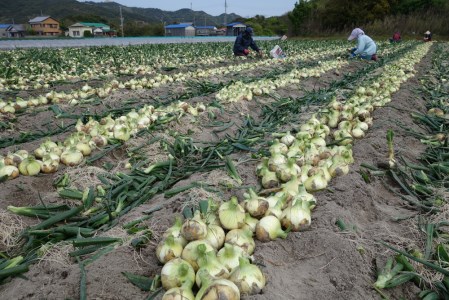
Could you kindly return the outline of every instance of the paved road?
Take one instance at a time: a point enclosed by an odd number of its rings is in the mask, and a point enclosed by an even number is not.
[[[113,46],[126,46],[130,45],[153,44],[181,43],[216,42],[230,42],[235,40],[235,37],[214,36],[212,37],[139,37],[119,38],[121,37],[113,38],[93,38],[71,39],[34,39],[0,40],[0,49],[7,50],[22,48],[45,48],[49,47],[53,48],[72,47],[104,46],[108,45]],[[278,39],[278,37],[255,37],[254,40],[269,40]]]

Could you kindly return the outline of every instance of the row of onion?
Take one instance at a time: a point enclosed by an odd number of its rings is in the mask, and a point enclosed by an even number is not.
[[[17,110],[54,103],[67,102],[72,105],[76,105],[82,101],[96,96],[100,98],[105,98],[117,89],[128,89],[132,90],[157,88],[163,85],[174,82],[180,82],[214,76],[222,76],[231,73],[264,67],[279,63],[286,63],[295,61],[300,58],[314,59],[328,55],[329,50],[322,53],[312,52],[307,54],[295,55],[284,61],[261,60],[249,63],[206,69],[198,69],[194,71],[185,72],[181,72],[171,75],[156,74],[150,78],[145,77],[138,79],[131,79],[127,81],[121,82],[117,80],[113,80],[102,87],[95,88],[86,84],[78,90],[73,90],[69,92],[61,92],[51,91],[45,94],[25,100],[19,97],[12,101],[6,101],[0,100],[0,112],[14,114]],[[255,89],[255,94],[261,94],[263,89]],[[306,71],[302,70],[302,75],[306,77]]]
[[[21,74],[10,75],[6,78],[0,78],[0,91],[14,90],[47,89],[55,82],[70,82],[75,83],[81,80],[87,81],[94,79],[112,78],[122,75],[152,75],[165,66],[171,66],[177,68],[194,64],[201,69],[222,62],[224,56],[217,53],[223,51],[222,47],[218,47],[215,52],[211,52],[211,47],[205,47],[203,53],[199,53],[197,44],[194,55],[189,49],[180,50],[183,55],[176,55],[175,49],[171,48],[171,56],[164,52],[156,51],[151,55],[144,51],[150,51],[152,46],[140,47],[134,47],[128,55],[118,56],[113,52],[107,53],[106,49],[100,50],[102,57],[96,57],[92,54],[87,61],[85,55],[80,55],[81,49],[70,50],[62,49],[56,49],[58,59],[71,58],[64,60],[64,64],[48,63],[37,60],[31,60],[27,63],[26,68],[15,66],[16,62],[27,60],[33,53],[26,50],[19,50],[9,53],[8,61],[12,70],[19,69]],[[315,57],[333,54],[336,48],[322,47],[307,48],[302,45],[297,49],[296,45],[289,45],[289,58],[282,63],[291,63],[301,58],[313,59]],[[186,45],[179,45],[179,48],[186,47]]]
[[[89,156],[94,149],[100,148],[106,146],[111,139],[118,140],[124,142],[128,140],[140,130],[157,121],[169,120],[175,116],[180,116],[185,113],[196,116],[200,113],[205,111],[206,107],[199,102],[195,107],[185,102],[178,102],[166,107],[155,109],[152,105],[147,105],[143,107],[138,111],[133,110],[126,115],[114,119],[110,115],[98,121],[91,119],[85,124],[79,119],[76,125],[76,131],[68,137],[61,143],[57,143],[49,139],[43,143],[31,154],[27,151],[22,149],[13,153],[9,153],[4,157],[0,155],[0,178],[6,177],[12,180],[20,175],[31,176],[41,173],[53,173],[57,171],[61,162],[67,166],[75,166],[81,164],[84,160],[84,156]]]
[[[226,295],[227,299],[239,299],[240,295],[251,295],[259,293],[266,284],[265,276],[256,265],[250,263],[255,247],[254,237],[260,241],[265,242],[286,237],[288,231],[297,231],[307,228],[311,223],[311,210],[316,206],[316,198],[308,192],[318,191],[326,187],[329,180],[334,176],[346,174],[353,160],[351,144],[354,138],[361,138],[372,122],[371,113],[375,107],[382,106],[391,101],[391,94],[399,89],[400,84],[414,75],[413,65],[425,55],[429,47],[422,46],[390,66],[386,66],[382,75],[368,86],[358,88],[353,96],[342,104],[335,99],[325,108],[300,127],[300,131],[295,135],[285,133],[280,140],[275,140],[270,147],[271,158],[263,158],[257,167],[257,174],[262,177],[262,186],[266,188],[278,187],[277,192],[267,197],[260,196],[250,188],[240,204],[236,196],[220,205],[212,204],[207,214],[201,214],[198,210],[193,218],[183,221],[177,220],[174,226],[167,230],[156,251],[159,261],[165,264],[162,270],[162,285],[167,290],[162,299],[217,299],[219,294]],[[329,138],[333,129],[333,138],[339,140],[341,145],[327,148],[325,138]],[[192,288],[195,287],[199,290],[195,298]],[[343,140],[339,132],[345,132]]]
[[[301,78],[314,77],[319,77],[324,73],[330,70],[339,68],[348,63],[346,60],[335,59],[330,61],[320,62],[317,67],[311,68],[294,69],[289,73],[281,75],[276,80],[266,79],[262,79],[254,82],[246,83],[238,81],[231,85],[222,89],[219,93],[216,94],[216,99],[223,102],[238,102],[244,100],[252,100],[254,95],[259,96],[263,94],[271,94],[273,90],[293,84],[298,84]]]
[[[241,81],[238,81],[231,85],[222,89],[216,96],[217,100],[225,102],[236,102],[244,100],[252,100],[253,96],[258,96],[264,94],[271,94],[272,91],[278,88],[287,86],[287,85],[299,83],[300,78],[315,77],[319,77],[324,73],[332,69],[338,69],[347,64],[348,62],[344,60],[337,59],[329,61],[323,63],[319,62],[319,66],[314,68],[309,69],[303,68],[299,70],[295,69],[289,73],[282,76],[275,80],[266,79],[262,79],[258,81],[249,83],[245,83]],[[341,50],[338,46],[332,51],[324,51],[322,55],[317,56],[312,53],[308,53],[308,55],[304,55],[301,59],[306,60],[312,58],[316,59],[320,57],[326,57]],[[405,46],[404,44],[402,47],[393,49],[386,49],[382,50],[383,55],[393,51],[397,51]],[[290,63],[294,63],[287,57],[285,60]],[[296,61],[297,57],[293,59]]]
[[[165,66],[182,67],[191,65],[192,61],[197,66],[207,66],[219,63],[222,59],[222,56],[215,53],[210,53],[210,48],[201,55],[201,59],[198,59],[198,53],[192,54],[188,60],[185,51],[179,50],[184,55],[167,55],[167,53],[159,51],[153,51],[152,56],[140,51],[151,51],[152,44],[144,47],[134,47],[129,55],[118,56],[112,50],[109,55],[103,49],[102,57],[96,57],[92,54],[86,62],[86,56],[79,53],[75,54],[72,52],[85,51],[82,49],[58,49],[53,51],[59,52],[53,55],[64,61],[63,66],[59,63],[45,63],[41,61],[30,60],[26,68],[14,67],[15,62],[25,60],[27,56],[33,56],[32,51],[22,50],[18,50],[8,53],[8,59],[11,70],[20,69],[20,74],[9,76],[5,78],[0,78],[0,91],[37,89],[48,88],[55,82],[68,81],[72,82],[85,81],[94,79],[111,78],[122,75],[149,75],[154,73]],[[190,45],[180,45],[180,47],[187,47]],[[173,53],[177,52],[172,48]],[[137,60],[135,55],[139,55]],[[80,57],[83,61],[79,61]]]

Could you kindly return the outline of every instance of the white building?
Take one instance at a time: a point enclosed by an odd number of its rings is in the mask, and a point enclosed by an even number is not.
[[[110,36],[115,35],[115,31],[111,30],[109,25],[108,25],[101,23],[100,23],[79,22],[69,26],[68,35],[75,38],[80,38],[84,37],[85,32],[88,31],[93,36]]]

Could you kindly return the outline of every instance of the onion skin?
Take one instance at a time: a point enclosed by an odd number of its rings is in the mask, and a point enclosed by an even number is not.
[[[203,284],[201,288],[196,295],[195,300],[240,300],[240,292],[237,286],[232,282],[226,279],[217,279],[209,275],[206,270],[201,270],[201,272],[198,272],[198,276],[200,277]]]
[[[283,231],[282,232],[280,220],[273,216],[267,216],[263,218],[262,218],[256,226],[256,237],[259,241],[264,242],[268,242],[272,240],[274,240],[278,237],[285,238],[287,237],[287,233]]]
[[[5,165],[1,167],[0,168],[0,177],[8,176],[6,177],[9,179],[14,179],[18,177],[19,175],[19,171],[17,167],[15,166],[9,165]]]
[[[211,224],[207,226],[207,235],[205,238],[217,251],[222,248],[225,238],[225,233],[221,226]]]
[[[245,211],[242,206],[238,203],[238,199],[235,196],[230,198],[230,202],[225,202],[220,205],[218,212],[219,218],[223,228],[229,230],[237,229],[242,227],[245,223]]]
[[[162,286],[167,290],[177,287],[186,286],[192,287],[195,277],[195,273],[193,269],[190,264],[186,261],[177,257],[176,259],[170,261],[162,267],[161,276]]]
[[[226,234],[225,243],[228,243],[237,246],[241,248],[249,255],[251,255],[254,251],[255,247],[255,243],[253,238],[252,237],[253,233],[248,229],[235,229],[230,231]]]
[[[196,214],[193,219],[187,220],[186,220],[182,226],[181,231],[182,236],[187,240],[189,241],[198,240],[206,238],[207,234],[207,226],[201,219],[200,215]]]
[[[310,208],[315,204],[313,202],[304,200],[298,200],[293,204],[291,203],[283,212],[281,216],[281,223],[284,228],[289,228],[291,231],[296,232],[300,231],[309,227],[311,223],[311,212]]]
[[[255,265],[250,264],[248,260],[244,258],[240,258],[239,262],[239,266],[233,270],[229,278],[239,289],[241,295],[255,295],[261,293],[266,284],[266,279],[264,275],[260,269]]]
[[[172,288],[170,289],[163,295],[162,300],[193,300],[196,298],[195,297],[191,289],[189,288],[179,287],[175,287],[177,288]]]
[[[164,264],[173,259],[178,258],[182,255],[183,248],[182,244],[176,241],[174,236],[169,236],[164,239],[165,240],[160,241],[156,249],[156,255],[159,261]]]

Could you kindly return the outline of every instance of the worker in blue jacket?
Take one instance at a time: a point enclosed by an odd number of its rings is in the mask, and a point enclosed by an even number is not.
[[[377,45],[369,36],[365,35],[364,31],[359,28],[355,28],[352,32],[350,36],[348,37],[348,41],[351,41],[357,39],[357,46],[350,50],[350,58],[360,57],[366,60],[372,60],[376,61],[378,60],[376,52],[377,52]]]
[[[253,29],[251,27],[247,27],[243,32],[238,35],[235,41],[234,47],[233,49],[234,55],[239,56],[247,56],[250,52],[248,48],[250,47],[255,51],[261,56],[263,56],[263,53],[256,44],[252,37],[254,33]]]

